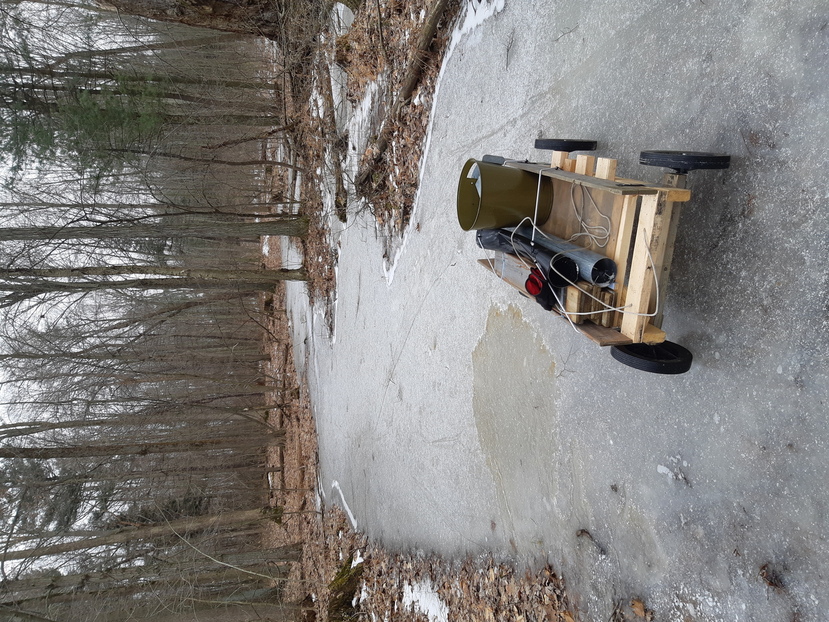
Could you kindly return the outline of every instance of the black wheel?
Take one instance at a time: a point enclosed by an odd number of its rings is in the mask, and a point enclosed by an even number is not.
[[[535,140],[535,148],[541,150],[550,150],[570,152],[579,151],[594,151],[597,147],[597,141],[566,139],[542,139],[540,138]]]
[[[642,151],[640,155],[639,163],[643,165],[661,167],[673,169],[679,173],[686,173],[691,170],[708,169],[727,169],[730,164],[730,155],[703,152],[683,151]]]
[[[673,342],[666,341],[660,344],[650,345],[640,343],[621,346],[611,346],[611,354],[614,359],[626,365],[642,371],[660,374],[681,374],[687,372],[691,367],[693,356],[689,350]]]

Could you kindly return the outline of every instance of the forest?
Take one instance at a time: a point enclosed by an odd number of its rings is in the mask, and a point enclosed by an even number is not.
[[[202,620],[293,619],[294,608],[281,602],[280,587],[298,547],[262,548],[259,532],[262,521],[282,521],[282,509],[269,505],[265,450],[285,438],[274,416],[280,387],[264,366],[269,312],[276,283],[307,278],[304,269],[264,269],[261,242],[271,236],[305,236],[309,225],[296,191],[304,171],[296,156],[292,102],[307,96],[302,58],[313,43],[313,20],[305,19],[303,45],[290,45],[289,18],[298,5],[272,5],[273,14],[246,21],[225,15],[232,28],[213,23],[158,17],[143,19],[127,13],[148,13],[147,6],[5,1],[0,4],[0,339],[0,620]]]

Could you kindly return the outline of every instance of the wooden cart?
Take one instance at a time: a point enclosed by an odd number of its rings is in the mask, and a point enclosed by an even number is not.
[[[572,158],[570,152],[596,149],[591,141],[539,139],[535,148],[553,149],[551,165],[510,160],[489,156],[491,161],[553,179],[553,203],[549,218],[536,224],[540,231],[567,241],[586,230],[606,230],[605,235],[579,237],[579,245],[612,259],[617,267],[616,279],[610,287],[600,287],[584,280],[568,286],[561,302],[564,307],[553,310],[567,317],[576,329],[601,346],[610,346],[614,359],[643,371],[672,374],[684,373],[691,367],[692,355],[688,350],[667,340],[662,328],[662,317],[681,207],[692,197],[685,181],[690,170],[728,168],[729,156],[708,153],[652,151],[642,152],[639,163],[673,169],[664,175],[660,185],[616,176],[617,160],[580,153]],[[497,253],[495,258],[483,259],[479,262],[526,296],[530,296],[525,287],[529,269],[525,261],[506,253]]]

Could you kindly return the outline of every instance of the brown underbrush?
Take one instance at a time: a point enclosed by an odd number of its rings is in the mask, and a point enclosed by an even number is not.
[[[334,216],[345,222],[359,211],[368,211],[374,216],[390,253],[409,221],[417,192],[420,164],[424,149],[433,94],[442,60],[461,2],[451,0],[441,14],[434,37],[425,52],[415,54],[413,48],[429,14],[431,3],[427,1],[376,0],[362,3],[348,32],[337,37],[332,34],[320,39],[309,80],[316,88],[317,96],[312,97],[310,106],[295,105],[296,126],[291,134],[304,170],[302,179],[303,211],[311,220],[311,230],[302,244],[309,270],[309,293],[314,303],[330,302],[335,288],[334,269],[337,253],[330,240],[329,221]],[[366,180],[357,187],[341,165],[349,140],[334,124],[333,99],[330,92],[330,65],[335,63],[347,73],[347,98],[355,105],[363,98],[368,84],[375,81],[382,85],[378,115],[377,135],[370,141],[361,157],[361,170]],[[401,88],[412,75],[414,63],[419,77],[415,89],[404,101],[400,101]],[[324,200],[323,186],[330,189],[334,202]]]

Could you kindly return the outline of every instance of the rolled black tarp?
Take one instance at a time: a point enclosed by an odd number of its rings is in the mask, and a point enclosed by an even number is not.
[[[553,288],[563,288],[576,282],[579,278],[578,266],[574,260],[559,252],[555,251],[533,242],[522,235],[503,229],[482,229],[477,231],[477,241],[480,248],[499,251],[529,260],[540,269],[545,278]]]
[[[543,247],[554,253],[562,253],[571,259],[577,264],[580,278],[602,287],[609,285],[616,279],[617,266],[613,260],[605,256],[585,248],[576,245],[546,233],[537,232],[534,241],[535,245]],[[514,231],[518,234],[524,236],[532,235],[532,225],[522,225],[515,228],[510,228],[506,231]]]

